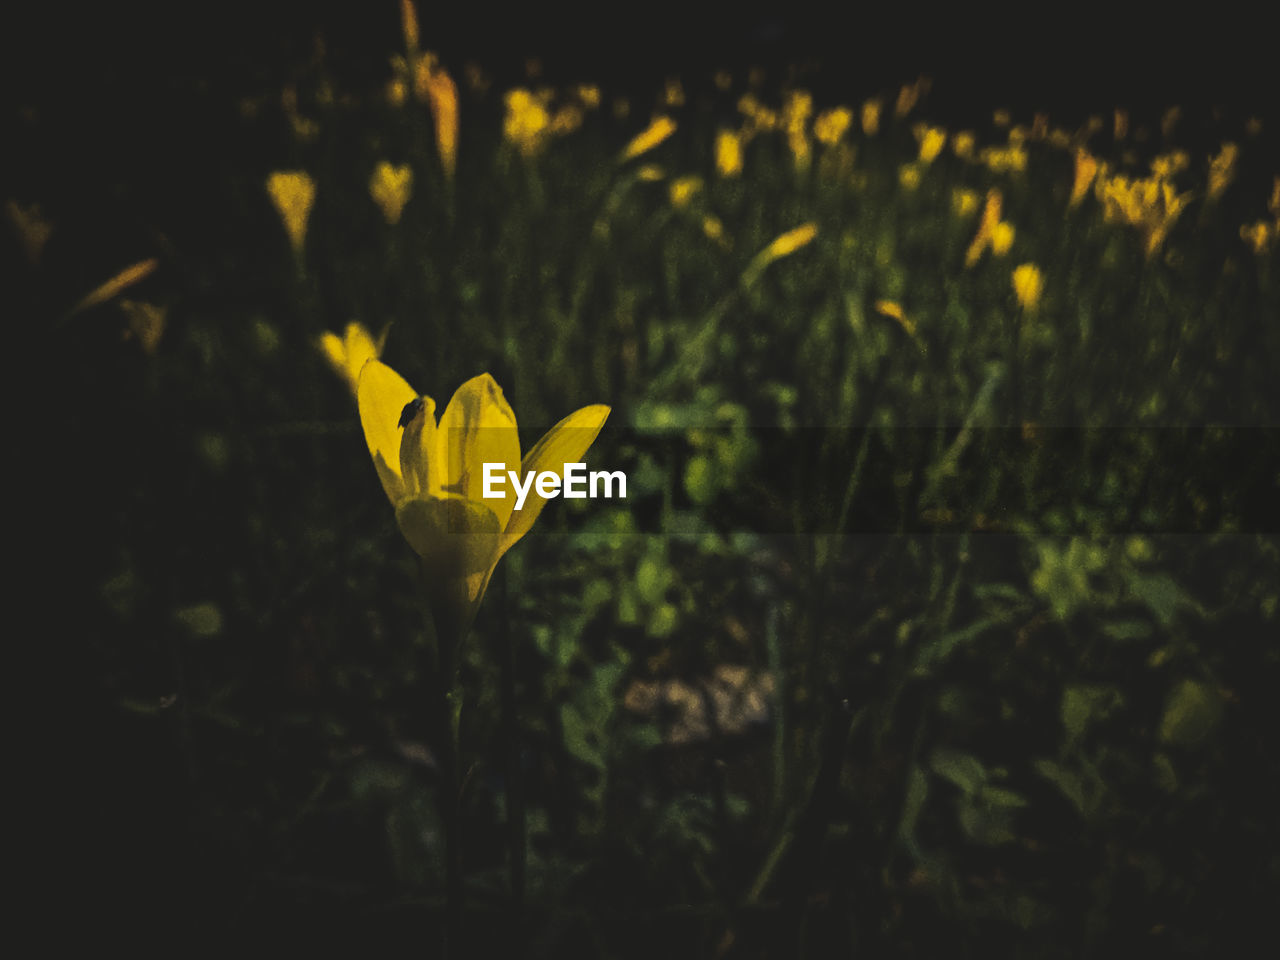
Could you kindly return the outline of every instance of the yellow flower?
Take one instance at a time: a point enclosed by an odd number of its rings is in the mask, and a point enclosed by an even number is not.
[[[1235,166],[1239,151],[1236,143],[1228,142],[1222,144],[1220,152],[1210,160],[1208,190],[1210,198],[1218,198],[1234,178],[1235,174]]]
[[[1011,115],[1009,110],[1000,107],[993,112],[993,125],[1002,128],[1010,126],[1012,120]]]
[[[410,0],[401,0],[402,29],[407,51],[412,55],[416,53],[419,43],[419,27],[415,8]]]
[[[319,338],[319,348],[336,373],[346,381],[353,395],[356,395],[360,374],[366,362],[380,357],[386,338],[386,330],[376,341],[362,323],[352,322],[347,324],[342,338],[331,332],[326,332]]]
[[[814,135],[817,140],[827,146],[834,146],[839,142],[851,125],[853,120],[853,113],[848,107],[839,107],[820,113],[814,120]]]
[[[584,119],[582,108],[576,104],[569,104],[559,108],[552,117],[549,129],[551,134],[559,136],[566,135],[580,128]]]
[[[994,147],[988,147],[981,151],[980,158],[992,172],[999,173],[1025,170],[1027,162],[1027,153],[1020,140],[1011,137],[1010,145],[1004,148]]]
[[[917,104],[921,96],[927,93],[932,81],[925,77],[921,76],[913,84],[905,85],[900,89],[895,106],[895,116],[900,119],[906,116]]]
[[[975,134],[971,131],[961,131],[952,136],[952,148],[955,155],[961,159],[970,160],[973,158],[976,142]]]
[[[743,281],[746,286],[751,286],[756,282],[764,269],[777,260],[790,255],[812,242],[818,232],[817,223],[810,222],[780,235],[754,257],[743,274]]]
[[[385,220],[390,225],[396,225],[401,217],[403,208],[410,198],[412,189],[412,169],[407,165],[394,166],[385,160],[376,167],[369,184],[370,195],[381,210]]]
[[[550,124],[550,117],[544,104],[525,88],[515,88],[505,95],[506,112],[504,122],[504,138],[513,143],[526,158],[535,155],[544,144]]]
[[[737,177],[743,170],[743,146],[742,139],[738,133],[728,130],[722,129],[717,132],[715,144],[716,169],[722,177]]]
[[[1002,195],[998,189],[992,188],[988,192],[978,231],[967,251],[965,260],[966,266],[972,266],[977,263],[986,248],[991,242],[993,234],[1000,221],[1002,206]]]
[[[685,95],[683,87],[678,78],[671,78],[666,81],[663,97],[663,102],[665,106],[672,108],[678,108],[684,105],[685,101]]]
[[[1029,312],[1035,311],[1039,303],[1043,289],[1043,278],[1040,270],[1035,264],[1026,263],[1016,267],[1011,276],[1016,297],[1023,308]]]
[[[879,300],[874,304],[876,311],[897,321],[910,336],[915,337],[916,333],[916,324],[906,316],[900,304],[894,301],[886,300]]]
[[[708,215],[703,218],[702,224],[704,235],[710,240],[727,249],[730,245],[728,239],[725,235],[723,224],[718,218]]]
[[[309,175],[302,171],[281,171],[270,174],[267,181],[267,190],[281,218],[295,253],[301,255],[305,238],[309,216],[315,196],[315,185]]]
[[[818,230],[816,223],[811,222],[782,234],[777,238],[765,249],[764,254],[769,262],[788,256],[810,243],[816,237]]]
[[[1015,228],[1007,222],[1001,222],[996,225],[991,235],[991,247],[994,256],[1002,256],[1008,252],[1012,245],[1015,235]]]
[[[1128,133],[1129,119],[1128,112],[1117,107],[1114,112],[1113,135],[1115,140],[1120,141],[1125,139]]]
[[[366,443],[401,532],[422,561],[422,574],[441,642],[459,642],[466,634],[499,559],[530,529],[547,501],[531,483],[521,509],[516,509],[517,497],[509,482],[502,485],[503,497],[485,499],[485,464],[500,464],[503,478],[512,470],[526,483],[530,475],[550,471],[563,475],[566,464],[579,462],[602,428],[611,408],[600,404],[584,407],[555,425],[522,459],[515,416],[497,384],[488,373],[470,379],[457,390],[437,423],[435,400],[417,394],[399,374],[376,359],[364,365],[358,382],[357,401]]]
[[[671,205],[677,209],[683,209],[687,207],[695,194],[702,186],[701,178],[694,176],[685,176],[672,181],[669,187],[669,194]]]
[[[1074,208],[1082,201],[1098,170],[1098,162],[1096,158],[1082,147],[1077,147],[1075,154],[1075,164],[1073,185],[1068,207]]]
[[[433,55],[426,55],[419,59],[416,87],[420,98],[428,101],[433,117],[438,152],[445,174],[451,178],[456,170],[459,122],[459,108],[457,88],[454,81]]]
[[[918,124],[913,127],[913,132],[919,144],[919,160],[926,164],[931,164],[945,146],[947,135],[944,129],[923,124]]]
[[[1264,254],[1277,234],[1277,225],[1269,224],[1265,221],[1258,221],[1249,225],[1241,225],[1240,230],[1240,237],[1247,242],[1257,255]]]
[[[658,146],[674,133],[677,127],[676,122],[666,115],[658,115],[647,128],[631,140],[621,153],[620,162],[626,162]]]
[[[875,136],[879,129],[882,101],[874,98],[863,102],[861,113],[861,124],[864,134],[868,136]]]
[[[1159,155],[1153,158],[1150,165],[1154,179],[1170,179],[1189,165],[1189,158],[1186,152],[1181,150],[1176,150],[1169,153]]]
[[[904,190],[911,192],[917,189],[921,183],[922,177],[920,166],[916,163],[908,163],[900,166],[899,171],[899,183]]]
[[[806,91],[794,91],[787,98],[783,111],[789,145],[797,169],[804,170],[808,168],[811,157],[811,148],[807,132],[808,120],[812,113],[812,95]]]
[[[961,188],[955,188],[952,193],[952,207],[954,214],[962,218],[972,215],[977,209],[979,199],[978,194],[972,190]]]
[[[638,180],[645,182],[656,182],[662,180],[665,176],[665,172],[662,167],[651,164],[647,164],[638,168],[635,175]]]
[[[69,311],[69,316],[106,302],[116,296],[124,290],[138,283],[154,272],[158,265],[158,260],[151,258],[127,267],[94,289],[84,297]]]
[[[577,96],[583,107],[588,110],[593,110],[598,108],[601,102],[601,92],[598,86],[587,84],[580,84],[575,88]]]

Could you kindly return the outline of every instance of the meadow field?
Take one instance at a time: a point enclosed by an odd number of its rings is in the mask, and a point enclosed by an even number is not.
[[[402,40],[373,89],[344,90],[317,53],[283,86],[204,105],[220,152],[198,172],[165,158],[115,173],[113,194],[83,186],[67,157],[42,157],[36,113],[5,203],[12,304],[64,385],[37,394],[49,435],[61,599],[47,620],[51,643],[77,692],[59,874],[110,941],[347,944],[353,949],[570,957],[1013,956],[1208,955],[1248,941],[1280,893],[1279,651],[1280,177],[1267,116],[1101,102],[1072,120],[972,103],[964,126],[932,111],[929,77],[823,100],[797,72],[705,70],[636,96],[591,81],[548,83],[534,60],[514,84],[437,56],[405,2]],[[513,422],[514,451],[627,474],[626,499],[550,500],[535,520],[481,505],[438,450],[479,461],[479,448],[400,444],[436,426],[419,392],[454,426]],[[112,161],[87,143],[74,164]]]

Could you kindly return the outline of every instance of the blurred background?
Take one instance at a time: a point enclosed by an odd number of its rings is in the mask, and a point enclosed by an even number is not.
[[[555,503],[503,564],[460,657],[463,869],[459,954],[502,949],[534,956],[920,956],[948,951],[1042,957],[1133,951],[1198,956],[1248,942],[1280,890],[1275,631],[1280,578],[1275,370],[1280,183],[1267,33],[1228,4],[1189,18],[1063,5],[1016,22],[996,11],[649,4],[638,10],[419,8],[420,47],[458,90],[458,168],[451,174],[440,134],[441,102],[416,89],[400,4],[232,4],[24,7],[3,38],[6,313],[40,362],[19,375],[39,476],[41,620],[30,644],[51,661],[56,697],[26,711],[40,853],[23,871],[35,896],[107,941],[182,949],[273,935],[288,947],[434,948],[445,926],[441,755],[423,707],[429,688],[417,570],[367,456],[349,384],[320,339],[359,323],[394,368],[442,405],[465,379],[489,370],[513,403],[526,451],[558,418],[590,402],[614,407],[588,463],[629,473],[626,502]]]

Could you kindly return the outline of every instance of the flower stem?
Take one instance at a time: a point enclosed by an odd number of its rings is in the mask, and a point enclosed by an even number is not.
[[[498,574],[498,599],[499,611],[498,639],[503,737],[505,753],[506,805],[510,866],[511,906],[513,925],[517,934],[522,920],[525,892],[526,854],[526,819],[520,762],[520,751],[515,686],[514,652],[510,634],[507,573],[502,569]]]
[[[460,930],[464,904],[460,807],[459,722],[461,693],[456,680],[454,655],[457,645],[451,637],[441,637],[429,604],[424,609],[429,662],[427,699],[431,713],[432,738],[438,752],[440,777],[438,796],[439,813],[445,836],[445,866],[446,910],[441,958],[463,955]]]

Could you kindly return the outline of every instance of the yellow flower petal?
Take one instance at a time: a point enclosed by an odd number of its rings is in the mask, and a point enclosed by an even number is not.
[[[400,375],[378,360],[369,360],[363,367],[358,382],[357,403],[367,446],[387,496],[394,506],[405,497],[405,485],[402,478],[400,457],[402,433],[399,423],[404,408],[419,397]]]
[[[446,496],[452,495],[475,501],[483,500],[483,463],[500,463],[504,477],[507,471],[520,469],[520,446],[515,416],[498,385],[488,373],[470,379],[457,389],[439,423],[441,458],[439,465],[431,464],[432,488],[441,488]],[[501,528],[505,528],[515,504],[515,494],[508,481],[503,488],[508,493],[504,500],[489,499],[485,501],[498,516]]]
[[[658,146],[673,134],[676,129],[676,122],[666,115],[660,115],[654,119],[648,127],[630,141],[621,154],[620,160],[624,162],[642,154]]]
[[[610,407],[598,404],[585,407],[566,417],[547,432],[525,456],[520,468],[522,480],[529,475],[549,471],[562,475],[566,464],[579,462],[598,435],[611,411]],[[506,553],[532,526],[546,504],[546,499],[537,494],[536,486],[530,488],[523,508],[510,514],[501,543],[499,556]]]

